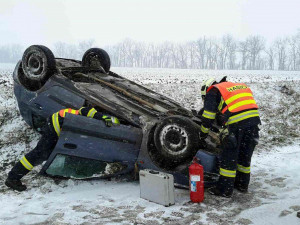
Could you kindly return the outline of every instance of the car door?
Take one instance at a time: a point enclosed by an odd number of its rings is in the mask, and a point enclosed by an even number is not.
[[[136,127],[121,125],[114,125],[111,127],[107,127],[103,121],[72,114],[66,114],[66,115],[60,136],[55,148],[44,166],[41,172],[53,176],[76,177],[80,171],[79,178],[86,178],[85,175],[89,177],[99,175],[108,176],[112,176],[117,174],[126,173],[133,170],[139,153],[142,137],[142,130]],[[110,173],[106,172],[110,169]],[[117,168],[110,168],[114,166]]]

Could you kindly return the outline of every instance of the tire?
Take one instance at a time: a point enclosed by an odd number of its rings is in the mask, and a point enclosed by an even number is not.
[[[82,66],[86,67],[97,68],[102,67],[107,74],[110,70],[111,64],[110,58],[108,54],[105,50],[98,48],[91,48],[84,53],[82,60]]]
[[[41,88],[54,73],[56,69],[56,65],[54,56],[50,49],[44,46],[40,45],[33,45],[28,48],[25,51],[22,58],[22,71],[19,71],[18,76],[21,83],[24,87],[31,91],[36,91]]]
[[[185,161],[190,158],[192,158],[198,149],[199,141],[199,130],[196,124],[189,119],[181,116],[173,116],[165,118],[155,129],[154,134],[154,142],[157,149],[159,156],[166,160],[171,164],[175,165]]]

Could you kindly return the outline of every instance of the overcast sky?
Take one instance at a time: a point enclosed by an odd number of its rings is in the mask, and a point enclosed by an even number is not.
[[[218,37],[224,34],[230,34],[241,39],[249,35],[261,35],[270,41],[277,37],[295,34],[300,27],[300,0],[170,0],[51,0],[0,0],[0,46],[9,43],[19,43],[23,45],[38,44],[50,45],[58,41],[73,43],[87,39],[95,39],[100,46],[117,43],[127,37],[136,40],[148,42],[161,42],[167,40],[177,42],[181,42],[189,40],[194,40],[204,35]]]

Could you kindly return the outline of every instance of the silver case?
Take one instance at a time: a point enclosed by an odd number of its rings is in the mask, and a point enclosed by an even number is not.
[[[147,200],[166,206],[174,205],[175,203],[174,190],[174,178],[172,174],[163,173],[161,172],[148,169],[144,169],[139,172],[140,188],[140,197]]]

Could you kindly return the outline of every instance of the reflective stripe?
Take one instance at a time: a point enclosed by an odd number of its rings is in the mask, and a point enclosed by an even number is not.
[[[209,132],[209,128],[205,128],[202,124],[201,126],[201,131],[204,133],[208,133]]]
[[[25,155],[20,161],[24,167],[28,170],[32,170],[33,168],[33,167],[26,158]]]
[[[220,112],[223,106],[224,102],[224,101],[223,97],[221,97],[221,99],[220,103],[218,107],[218,109]]]
[[[216,113],[211,112],[204,110],[203,114],[201,115],[204,117],[210,119],[215,119],[216,115]]]
[[[209,111],[204,110],[204,113],[208,114],[213,116],[217,114]]]
[[[229,110],[230,111],[231,111],[237,108],[245,105],[256,104],[255,100],[243,100],[245,101],[236,102],[238,103],[234,104],[228,108]]]
[[[78,115],[79,114],[79,110],[74,110],[70,108],[66,109],[64,109],[59,111],[59,115],[64,118],[66,113],[68,113]]]
[[[248,86],[242,83],[223,82],[218,84],[214,85],[214,87],[218,88],[226,104],[227,105],[223,104],[222,109],[220,104],[219,106],[219,111],[220,109],[223,114],[225,114],[227,110],[229,113],[233,113],[240,112],[245,110],[258,109],[258,107],[253,97],[253,93],[252,92]]]
[[[60,135],[61,128],[60,127],[59,120],[59,116],[63,118],[64,118],[66,113],[74,114],[77,115],[79,114],[79,110],[75,110],[73,109],[69,108],[67,109],[63,109],[58,112],[53,114],[52,117],[52,123],[55,130],[58,136]],[[83,108],[82,106],[81,110]]]
[[[93,118],[95,114],[97,111],[98,110],[96,110],[93,108],[88,112],[87,117],[89,117]]]
[[[204,96],[205,96],[208,91],[208,88],[212,86],[212,85],[215,81],[215,79],[213,78],[211,78],[207,80],[202,83],[201,88],[201,95]],[[203,87],[205,88],[202,88]]]
[[[92,119],[97,112],[96,109],[94,113],[93,111],[93,114],[91,115]]]
[[[58,117],[58,111],[56,114],[55,112],[52,116],[52,123],[55,130],[58,136],[60,135],[60,127]]]
[[[119,125],[120,124],[120,120],[119,122],[118,118],[115,117],[111,117],[112,121],[112,123]]]
[[[80,116],[81,114],[82,116],[81,110],[86,107],[81,107],[78,111]]]
[[[227,125],[232,124],[252,117],[259,117],[259,115],[258,110],[250,110],[245,112],[244,112],[231,117],[230,116],[226,124]]]
[[[239,93],[241,94],[237,94],[231,97],[225,101],[227,105],[234,101],[235,100],[239,98],[251,96],[249,97],[253,97],[254,96],[250,93]]]
[[[78,112],[78,110],[73,110],[72,108],[71,113],[72,114],[78,115],[79,110]]]
[[[239,164],[237,164],[237,169],[239,172],[246,173],[250,173],[250,165],[249,167],[245,167]]]
[[[220,169],[220,175],[228,177],[236,177],[236,170],[228,170],[221,168]]]
[[[69,109],[63,109],[59,111],[59,114],[61,117],[65,117],[65,113],[68,112]]]
[[[63,117],[64,117],[65,110],[60,110],[59,113],[60,116]]]

